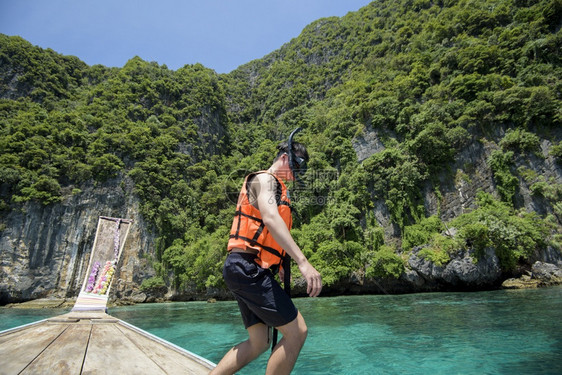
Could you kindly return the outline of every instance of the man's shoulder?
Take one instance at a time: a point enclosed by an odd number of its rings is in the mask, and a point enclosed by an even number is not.
[[[255,176],[259,178],[261,180],[259,181],[264,181],[269,182],[267,181],[277,180],[277,178],[272,174],[267,171],[258,171],[260,172],[255,172]]]
[[[278,181],[276,177],[272,174],[266,171],[259,171],[261,172],[256,172],[249,175],[248,181],[253,189],[260,187],[260,190],[272,191],[275,191],[277,188]]]

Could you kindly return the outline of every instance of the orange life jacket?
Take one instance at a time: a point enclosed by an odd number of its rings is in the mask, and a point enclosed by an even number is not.
[[[249,187],[248,183],[250,178],[260,173],[269,173],[265,171],[260,171],[248,175],[245,179],[238,199],[237,208],[231,229],[229,241],[227,247],[229,251],[234,248],[251,249],[259,251],[255,262],[263,268],[271,268],[276,271],[286,253],[275,240],[263,222],[260,211],[250,203],[248,193]],[[276,199],[279,213],[289,230],[292,228],[292,219],[290,203],[286,186],[280,179],[275,176],[277,182]]]

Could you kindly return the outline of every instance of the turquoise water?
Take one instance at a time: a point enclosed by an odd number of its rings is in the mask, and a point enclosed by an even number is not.
[[[445,293],[338,297],[294,300],[309,325],[309,335],[293,374],[523,374],[562,374],[562,287],[534,290],[514,290],[468,293]],[[188,302],[184,303],[150,304],[112,308],[110,314],[137,326],[215,362],[233,345],[247,338],[235,302]],[[2,329],[65,312],[58,310],[29,310],[0,309]],[[239,374],[259,374],[264,372],[267,358],[265,354],[243,370]]]

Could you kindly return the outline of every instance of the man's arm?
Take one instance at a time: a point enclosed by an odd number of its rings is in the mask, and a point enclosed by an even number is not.
[[[298,266],[301,273],[307,282],[307,292],[311,297],[315,297],[320,294],[322,287],[321,275],[309,262],[293,239],[285,223],[279,213],[275,197],[275,189],[277,182],[273,176],[264,173],[258,175],[253,179],[251,187],[255,192],[257,199],[257,205],[262,217],[263,222],[278,244],[294,259]]]

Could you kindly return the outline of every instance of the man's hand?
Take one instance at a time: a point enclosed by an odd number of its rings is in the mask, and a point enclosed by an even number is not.
[[[320,293],[322,289],[322,282],[320,273],[307,261],[305,261],[298,265],[301,273],[305,279],[307,283],[307,294],[311,297],[317,297]]]

